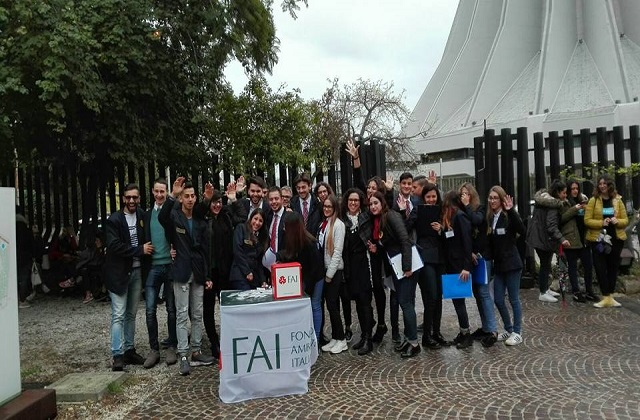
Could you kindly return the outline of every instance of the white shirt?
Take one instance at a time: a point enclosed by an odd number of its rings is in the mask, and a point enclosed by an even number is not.
[[[492,231],[495,231],[497,222],[502,212],[501,209],[499,212],[495,213],[494,214],[492,225]]]
[[[278,229],[279,225],[282,221],[282,217],[283,217],[285,211],[284,207],[280,207],[282,208],[276,213],[274,213],[274,216],[271,223],[269,227],[269,236],[271,240],[271,233],[273,230],[273,226],[276,221],[276,215],[278,216],[277,221],[278,225],[276,225],[276,236],[275,243],[274,247],[277,252],[279,243]]]

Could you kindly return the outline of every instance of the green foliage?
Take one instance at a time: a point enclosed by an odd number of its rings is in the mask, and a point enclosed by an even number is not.
[[[609,164],[608,166],[604,166],[597,162],[592,162],[589,164],[583,164],[582,171],[582,176],[578,176],[576,175],[572,166],[567,166],[562,170],[560,172],[560,176],[567,179],[570,178],[580,181],[585,181],[587,180],[596,181],[598,176],[605,174],[613,176],[618,175],[624,175],[630,177],[635,177],[640,175],[640,163],[632,163],[628,166],[623,167],[613,164]]]

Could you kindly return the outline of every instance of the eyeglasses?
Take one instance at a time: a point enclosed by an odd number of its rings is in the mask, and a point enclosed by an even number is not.
[[[331,205],[323,205],[323,208],[328,209],[333,209],[333,206]]]
[[[497,196],[490,196],[489,195],[488,200],[492,201],[496,201],[501,199]]]
[[[358,198],[354,199],[350,198],[347,200],[350,202],[358,202],[361,200]]]
[[[214,206],[222,206],[222,201],[216,201],[212,203],[210,203]]]
[[[286,195],[282,195],[282,198],[285,199],[291,199],[292,197],[293,196]]]
[[[139,196],[124,196],[124,200],[127,201],[134,201],[139,199]]]

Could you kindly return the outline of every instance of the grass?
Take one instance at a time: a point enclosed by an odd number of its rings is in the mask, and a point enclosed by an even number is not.
[[[123,384],[118,383],[114,382],[115,383],[110,383],[107,388],[110,394],[119,394],[123,393],[124,389]]]
[[[43,371],[42,367],[38,365],[35,365],[21,370],[21,379],[24,380],[29,377],[32,376],[37,375],[43,372]]]

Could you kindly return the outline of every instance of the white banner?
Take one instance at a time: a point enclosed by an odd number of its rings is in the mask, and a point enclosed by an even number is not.
[[[226,403],[239,402],[254,398],[273,397],[296,394],[303,394],[307,392],[311,366],[316,362],[318,354],[316,336],[314,331],[310,299],[306,297],[274,301],[270,293],[261,295],[255,291],[238,292],[234,291],[223,291],[221,298],[221,364],[219,394],[221,400]]]

